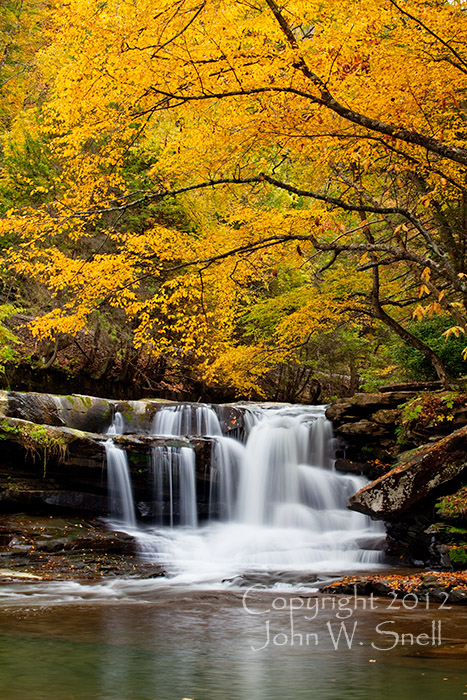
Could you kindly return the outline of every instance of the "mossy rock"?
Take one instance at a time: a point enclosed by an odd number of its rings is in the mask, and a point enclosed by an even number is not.
[[[437,522],[430,527],[426,532],[435,536],[437,541],[449,545],[453,545],[460,546],[467,545],[467,528],[456,526],[455,525],[443,522]]]
[[[436,507],[436,511],[442,520],[458,523],[467,523],[467,486],[463,486],[462,488],[453,494],[444,497],[438,500]]]
[[[454,569],[467,569],[467,546],[458,546],[449,548],[449,559],[451,564]]]

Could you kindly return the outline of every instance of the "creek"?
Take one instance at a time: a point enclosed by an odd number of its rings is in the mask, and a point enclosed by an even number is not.
[[[465,607],[452,608],[434,600],[420,601],[412,595],[402,599],[324,595],[319,588],[340,574],[384,568],[384,527],[346,508],[348,497],[366,483],[362,477],[340,473],[334,470],[334,443],[331,426],[320,407],[247,407],[243,440],[225,436],[211,407],[168,406],[158,411],[148,432],[168,439],[152,447],[152,502],[158,506],[152,518],[138,519],[127,454],[113,440],[129,430],[118,411],[108,429],[106,444],[111,525],[135,537],[141,558],[162,565],[167,575],[154,578],[122,577],[88,582],[73,580],[2,583],[0,587],[0,695],[3,700],[182,700],[333,700],[338,697],[354,700],[407,700],[418,697],[430,700],[461,698],[467,694]],[[194,453],[180,438],[200,435],[212,442],[207,493],[199,494]],[[200,518],[200,496],[208,506]]]

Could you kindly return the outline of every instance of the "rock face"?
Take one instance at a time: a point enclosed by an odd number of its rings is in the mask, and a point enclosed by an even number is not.
[[[402,455],[398,463],[390,472],[370,483],[351,498],[349,507],[377,519],[393,520],[401,516],[420,501],[440,495],[440,487],[462,476],[467,467],[467,426],[432,444],[428,444]]]
[[[201,518],[209,509],[211,440],[207,438],[161,438],[150,434],[156,412],[172,403],[153,400],[120,402],[85,396],[61,396],[14,392],[0,392],[0,512],[15,512],[22,510],[39,513],[76,512],[94,515],[107,515],[109,511],[107,488],[106,442],[109,437],[106,433],[117,410],[124,416],[126,434],[112,437],[114,444],[125,451],[127,455],[136,508],[142,518],[154,515],[156,503],[149,500],[154,492],[154,474],[152,455],[154,448],[169,450],[185,447],[193,450],[195,457],[195,475]],[[243,431],[243,410],[231,405],[212,406],[216,412],[224,434],[239,436]]]
[[[346,423],[350,423],[361,419],[361,417],[371,420],[370,416],[375,415],[378,411],[397,408],[401,404],[416,396],[416,392],[412,391],[389,391],[391,392],[371,393],[357,393],[351,398],[338,400],[327,409],[326,413],[326,417],[334,422],[338,426]]]
[[[102,433],[108,429],[116,412],[120,413],[124,416],[127,433],[150,433],[156,413],[166,406],[176,406],[181,404],[165,400],[147,399],[136,401],[121,401],[81,395],[71,395],[63,396],[30,392],[12,392],[0,391],[0,416],[21,419],[37,424],[55,426],[64,426],[87,432]],[[237,407],[229,404],[211,405],[217,415],[224,434],[239,433],[243,428],[243,411]],[[183,405],[197,407],[202,404],[186,403]]]
[[[357,464],[363,464],[363,471],[369,478],[373,478],[379,474],[369,462],[376,460],[381,464],[389,465],[393,463],[397,452],[395,430],[400,412],[399,407],[416,396],[416,392],[408,389],[402,384],[399,390],[396,384],[392,391],[382,391],[378,393],[357,393],[352,398],[338,400],[327,409],[326,417],[333,422],[334,432],[340,443],[341,447],[338,456]]]
[[[3,512],[23,510],[38,512],[73,511],[105,516],[109,511],[107,492],[107,472],[105,444],[109,436],[76,430],[72,428],[40,425],[20,419],[4,418],[0,420],[0,508]],[[127,452],[133,491],[137,507],[141,516],[150,515],[155,507],[146,500],[153,491],[154,478],[151,455],[154,447],[180,448],[187,447],[193,450],[195,455],[197,490],[201,495],[200,514],[207,512],[209,491],[211,440],[203,438],[179,439],[148,436],[123,435],[114,437],[114,444]]]

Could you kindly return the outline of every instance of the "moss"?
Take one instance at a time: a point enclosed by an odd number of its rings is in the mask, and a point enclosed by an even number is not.
[[[455,493],[437,500],[436,509],[442,519],[450,521],[467,521],[467,486],[465,486]]]
[[[467,528],[459,527],[445,523],[439,522],[433,525],[427,532],[430,534],[436,534],[436,539],[445,544],[462,546],[467,544]]]
[[[148,466],[149,459],[147,455],[135,452],[136,451],[129,451],[128,454],[129,462],[131,465],[139,467],[144,466],[144,467]]]
[[[91,408],[92,406],[92,401],[90,397],[88,396],[78,396],[79,399],[86,409],[87,408]]]
[[[130,423],[133,417],[133,411],[131,410],[127,410],[122,414],[127,424]]]
[[[44,477],[46,474],[46,467],[48,458],[51,457],[63,460],[66,454],[67,446],[67,441],[64,436],[56,437],[44,426],[25,422],[24,424],[13,424],[6,420],[0,421],[0,439],[6,440],[11,439],[20,443],[25,450],[27,455],[31,456],[34,462],[37,456],[41,456],[43,460],[44,470]]]
[[[467,568],[467,547],[451,547],[449,551],[449,558],[451,563],[454,568],[463,569]]]

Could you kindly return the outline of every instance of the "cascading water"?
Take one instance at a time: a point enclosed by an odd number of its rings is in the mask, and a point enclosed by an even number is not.
[[[187,447],[157,446],[152,449],[152,460],[154,479],[155,503],[158,508],[157,523],[163,525],[165,521],[172,527],[177,524],[194,528],[198,524],[196,494],[195,471],[195,456],[193,450]],[[179,513],[178,520],[175,514],[176,509]]]
[[[198,527],[192,517],[182,516],[182,499],[180,490],[180,524],[186,527],[149,527],[140,530],[137,536],[144,556],[163,565],[170,573],[182,575],[193,581],[224,578],[253,571],[299,571],[335,573],[375,566],[382,561],[381,545],[384,538],[384,528],[363,515],[346,509],[348,498],[367,483],[365,478],[340,474],[333,469],[332,429],[321,407],[292,407],[246,408],[245,424],[248,435],[246,445],[216,433],[211,427],[217,423],[207,413],[213,409],[203,406],[203,419],[198,420],[192,406],[162,408],[153,425],[169,435],[182,435],[196,427],[199,432],[210,430],[213,435],[208,520]],[[190,476],[190,496],[184,499],[193,503],[191,485],[194,481],[194,461],[192,482]],[[173,524],[173,483],[168,490],[172,494],[171,519]],[[175,470],[164,466],[167,479]],[[162,487],[156,499],[162,500]]]
[[[237,497],[242,465],[245,455],[245,449],[242,444],[227,437],[216,437],[212,442],[209,505],[209,513],[210,519],[218,518],[224,521],[229,521],[235,518]]]
[[[123,415],[119,412],[116,412],[114,416],[113,420],[107,431],[107,435],[122,435],[125,431],[125,423]]]
[[[153,423],[153,434],[163,436],[207,436],[222,435],[220,424],[216,414],[210,407],[203,404],[198,405],[186,404],[182,404],[174,406],[166,406],[156,413]]]
[[[114,445],[112,438],[108,438],[105,445],[107,468],[108,488],[111,520],[115,523],[130,528],[136,528],[136,520],[133,496],[130,477],[128,461],[125,451]],[[124,418],[118,411],[115,415],[111,425],[107,430],[107,434],[112,436],[124,433]]]

